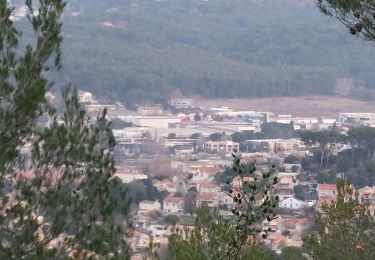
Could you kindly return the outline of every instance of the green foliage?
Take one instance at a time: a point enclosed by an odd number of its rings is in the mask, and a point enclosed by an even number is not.
[[[367,185],[371,186],[375,184],[375,132],[374,128],[363,126],[351,128],[346,136],[341,136],[333,131],[319,131],[321,132],[306,131],[300,132],[301,140],[305,142],[305,144],[312,147],[318,145],[318,149],[314,153],[314,157],[311,159],[305,159],[303,162],[303,167],[308,170],[317,171],[315,165],[324,166],[325,169],[320,169],[318,175],[318,182],[323,183],[336,183],[336,173],[344,173],[346,177],[350,181],[357,187],[361,187]],[[332,154],[337,144],[349,144],[351,148],[347,150],[342,151],[336,155]]]
[[[318,0],[317,2],[319,7],[323,14],[333,17],[337,19],[348,28],[349,32],[353,35],[359,35],[367,40],[371,41],[375,41],[375,2],[370,0],[369,1],[353,0],[349,1],[343,0]]]
[[[210,134],[208,138],[210,141],[220,141],[223,135],[222,133],[212,133],[214,134]]]
[[[191,139],[198,139],[202,137],[203,137],[201,133],[195,133],[191,135],[190,138]]]
[[[326,159],[326,168],[328,165],[329,155],[335,147],[335,144],[339,143],[343,141],[344,137],[333,130],[328,130],[318,131],[318,132],[307,130],[309,131],[300,131],[299,133],[302,141],[308,146],[319,145],[320,150],[319,151],[321,156],[320,157],[320,168],[322,168],[324,164],[324,159]]]
[[[296,138],[297,134],[292,125],[288,124],[277,123],[271,122],[273,123],[263,123],[262,125],[261,132],[253,133],[255,132],[250,131],[236,132],[231,135],[232,140],[240,143],[240,151],[246,151],[250,148],[246,143],[247,140],[251,140],[272,139],[279,138],[283,139],[292,138]]]
[[[230,167],[226,167],[223,172],[219,173],[220,174],[215,175],[215,182],[220,184],[224,184],[224,183],[228,185],[231,184],[235,176],[234,177],[233,171]]]
[[[262,223],[266,218],[269,222],[276,217],[274,210],[277,206],[278,202],[278,197],[273,195],[273,188],[278,182],[275,169],[259,171],[256,171],[255,164],[246,164],[241,162],[241,158],[234,155],[234,160],[233,169],[237,177],[241,180],[242,186],[229,191],[228,195],[232,197],[234,201],[234,206],[232,210],[233,215],[230,219],[226,219],[219,215],[217,209],[211,208],[205,205],[198,209],[194,222],[194,229],[191,230],[187,227],[181,230],[176,227],[169,239],[169,245],[170,255],[172,259],[242,259],[249,254],[249,250],[254,250],[260,253],[257,249],[260,245],[260,241],[267,237],[268,231],[262,231]],[[253,177],[255,181],[247,181],[247,177]]]
[[[128,127],[132,127],[132,123],[126,122],[120,119],[116,118],[111,120],[111,128],[114,129],[122,129]]]
[[[241,143],[247,140],[261,139],[265,139],[265,135],[262,133],[255,133],[252,131],[244,131],[240,132],[236,132],[231,135],[232,141]]]
[[[303,252],[301,248],[291,247],[284,247],[283,246],[281,254],[275,259],[282,260],[302,260],[307,258],[303,255]]]
[[[349,130],[347,139],[353,148],[353,156],[356,156],[361,157],[359,156],[365,157],[369,159],[375,159],[375,128],[363,126],[359,127],[357,127]]]
[[[297,185],[293,187],[294,191],[294,194],[295,198],[299,199],[300,200],[307,200],[308,197],[305,195],[309,192],[308,191],[309,188],[303,185]]]
[[[194,213],[196,210],[196,201],[195,199],[197,195],[197,190],[195,189],[194,191],[190,190],[185,195],[185,201],[184,208],[184,212],[189,213]]]
[[[359,202],[358,196],[353,191],[352,185],[345,180],[339,180],[337,184],[338,192],[337,199],[329,204],[323,205],[321,211],[317,212],[315,218],[315,231],[303,237],[304,247],[309,254],[315,259],[373,259],[375,256],[375,247],[373,242],[373,238],[375,234],[374,223],[375,225],[375,218],[370,212],[368,205]]]
[[[291,171],[294,173],[297,173],[300,167],[296,165],[294,165],[291,167]]]
[[[163,200],[166,195],[166,192],[161,192],[156,189],[152,184],[152,182],[150,178],[149,178],[145,180],[137,180],[130,183],[124,185],[128,191],[128,194],[131,199],[132,197],[132,202],[134,205],[138,205],[140,201],[145,200],[159,200],[159,201]]]
[[[288,155],[286,158],[285,156],[284,163],[289,164],[299,164],[300,162],[300,158],[294,155]]]
[[[263,123],[262,126],[261,131],[265,137],[266,138],[268,139],[279,138],[285,139],[292,138],[296,137],[296,135],[293,125],[280,123],[270,122],[272,123]]]
[[[359,44],[346,36],[339,24],[322,17],[314,6],[303,1],[288,0],[250,1],[212,1],[190,0],[160,1],[139,1],[135,7],[130,0],[117,1],[81,0],[70,2],[70,10],[65,19],[64,32],[67,36],[63,43],[65,68],[63,68],[64,76],[100,96],[113,100],[125,101],[127,106],[150,102],[160,102],[166,105],[170,92],[177,88],[185,95],[198,95],[211,98],[218,97],[266,97],[331,94],[337,77],[346,77],[364,81],[369,88],[373,87],[375,64],[372,58],[375,54],[371,44]],[[111,22],[115,27],[104,26],[103,22]],[[114,7],[119,11],[110,12],[105,10]]]
[[[129,259],[130,249],[126,241],[130,223],[128,215],[129,201],[126,195],[126,190],[118,178],[113,178],[115,170],[112,156],[115,142],[105,111],[95,119],[88,118],[78,101],[77,92],[70,87],[64,88],[63,97],[65,108],[64,114],[58,114],[45,97],[46,92],[52,87],[48,72],[61,69],[61,17],[67,2],[60,0],[42,0],[37,3],[27,0],[28,20],[33,30],[35,40],[23,49],[19,43],[21,34],[14,26],[10,18],[12,11],[5,0],[0,0],[0,149],[0,255],[2,259],[21,259],[114,258]],[[42,125],[39,120],[42,116],[50,118],[49,126]]]
[[[169,139],[175,139],[177,137],[176,133],[169,133],[167,137]]]
[[[169,216],[165,217],[165,219],[164,219],[167,224],[178,224],[179,220],[179,217],[175,215],[167,215]]]
[[[277,257],[276,253],[266,246],[262,245],[257,245],[259,246],[253,246],[248,248],[243,258],[245,260],[260,260],[258,259],[267,260],[273,260],[277,259]]]
[[[145,216],[151,218],[151,219],[155,219],[159,217],[160,215],[160,213],[158,211],[154,210],[150,211],[149,211],[145,213]]]

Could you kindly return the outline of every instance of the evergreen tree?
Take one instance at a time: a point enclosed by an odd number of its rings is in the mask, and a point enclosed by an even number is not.
[[[0,259],[64,259],[68,258],[81,259],[92,258],[101,259],[105,258],[128,259],[130,255],[130,249],[126,240],[129,230],[128,211],[129,202],[120,180],[113,177],[115,170],[112,156],[115,142],[105,111],[95,120],[88,118],[78,100],[77,91],[68,86],[63,91],[65,110],[63,115],[57,112],[44,96],[53,84],[49,79],[49,71],[61,69],[61,17],[67,2],[60,0],[42,0],[37,4],[30,0],[25,1],[28,8],[28,19],[35,34],[35,43],[27,45],[23,52],[19,44],[21,34],[10,19],[13,11],[6,0],[0,0],[0,234]],[[42,116],[51,120],[47,127],[39,121]]]
[[[337,183],[338,192],[337,199],[331,203],[323,205],[321,211],[317,212],[315,218],[315,231],[303,237],[304,246],[307,252],[315,259],[375,259],[375,244],[373,240],[375,233],[374,225],[375,219],[371,213],[369,205],[360,202],[358,196],[354,193],[352,185],[345,180],[339,180]]]
[[[233,168],[235,175],[240,181],[241,185],[232,188],[227,194],[233,198],[234,206],[232,210],[233,216],[229,219],[219,216],[217,208],[211,208],[204,204],[197,210],[197,214],[194,220],[194,229],[190,230],[188,227],[181,229],[176,228],[169,239],[170,259],[255,259],[248,256],[255,252],[259,255],[263,255],[264,251],[261,248],[262,239],[266,238],[269,230],[263,230],[262,223],[265,220],[270,221],[277,217],[273,210],[277,207],[278,201],[278,196],[274,196],[273,188],[278,182],[275,169],[257,171],[255,164],[241,162],[240,156],[235,156]],[[250,181],[252,177],[254,181]]]
[[[333,17],[337,19],[348,28],[350,33],[353,35],[357,35],[361,36],[367,40],[375,41],[375,1],[371,0],[317,0],[318,7],[319,7],[323,14]]]

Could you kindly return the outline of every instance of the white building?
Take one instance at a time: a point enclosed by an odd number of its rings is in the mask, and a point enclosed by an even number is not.
[[[141,180],[145,180],[149,177],[146,175],[141,173],[135,172],[123,173],[125,172],[116,172],[115,177],[119,177],[122,181],[124,183],[131,183],[132,181]]]
[[[181,122],[181,118],[176,117],[158,116],[133,116],[131,117],[127,117],[125,121],[130,122],[137,126],[144,127],[150,127],[158,129],[168,129],[170,124],[180,123]]]
[[[339,121],[342,123],[350,124],[351,125],[363,125],[375,127],[375,113],[340,113],[339,116]]]
[[[199,183],[212,181],[215,177],[217,174],[221,172],[221,169],[215,166],[201,166],[199,167],[191,167],[192,169],[193,177],[192,181],[195,183]]]
[[[306,205],[304,201],[299,200],[295,198],[285,198],[287,199],[282,200],[279,205],[280,208],[295,209],[300,209],[306,207]]]
[[[152,225],[146,229],[150,231],[151,231],[151,235],[154,237],[159,238],[165,236],[168,231],[168,227],[163,225],[158,225],[154,224],[156,225]]]
[[[171,99],[170,104],[172,107],[179,108],[192,108],[194,106],[194,102],[193,99],[183,98],[173,98],[175,99]]]
[[[205,150],[211,151],[214,152],[232,152],[235,150],[239,151],[239,143],[231,141],[209,141],[205,143]]]
[[[184,211],[184,206],[185,202],[183,197],[169,196],[163,200],[163,211],[169,213],[183,213]]]
[[[335,200],[337,196],[337,188],[336,184],[318,184],[317,187],[318,198],[320,199],[324,199]]]
[[[145,212],[150,211],[157,210],[155,211],[161,210],[161,205],[157,200],[153,201],[144,200],[139,203],[139,211]]]
[[[83,103],[92,103],[93,101],[93,97],[92,93],[83,91],[79,91],[78,94],[79,101]]]
[[[219,205],[219,199],[216,193],[199,193],[196,198],[196,206],[199,207],[200,207],[205,204],[209,207],[218,207]]]

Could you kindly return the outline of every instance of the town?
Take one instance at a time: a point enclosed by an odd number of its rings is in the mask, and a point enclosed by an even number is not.
[[[196,107],[193,99],[177,95],[171,97],[168,110],[159,105],[139,106],[136,112],[127,110],[120,103],[110,104],[96,100],[91,93],[81,91],[78,96],[90,115],[95,116],[101,109],[106,108],[112,121],[113,131],[117,142],[115,154],[117,165],[116,175],[128,186],[128,191],[132,198],[132,219],[135,230],[132,235],[131,244],[134,252],[140,252],[149,246],[150,239],[157,241],[161,248],[166,247],[171,230],[174,226],[193,228],[193,218],[195,210],[203,205],[216,210],[223,216],[230,217],[232,213],[233,199],[228,193],[230,189],[238,187],[241,183],[231,169],[233,153],[240,154],[243,160],[254,162],[261,168],[269,168],[272,164],[278,169],[278,181],[275,191],[281,200],[277,211],[278,217],[271,221],[264,220],[262,227],[272,231],[265,241],[266,245],[279,254],[283,246],[302,247],[302,235],[312,225],[314,213],[325,204],[335,200],[337,194],[336,179],[341,178],[352,178],[360,200],[371,203],[373,212],[375,203],[375,178],[365,172],[359,178],[348,164],[348,150],[354,150],[355,144],[349,139],[337,139],[356,129],[375,129],[375,111],[367,113],[341,113],[334,117],[305,117],[289,115],[278,115],[265,111],[235,111],[226,107]],[[369,162],[374,163],[375,157],[375,134],[370,132],[369,137]],[[313,133],[321,133],[322,139],[312,137]]]

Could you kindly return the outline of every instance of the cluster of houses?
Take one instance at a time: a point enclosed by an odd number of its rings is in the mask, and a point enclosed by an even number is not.
[[[153,198],[141,201],[134,209],[133,222],[135,229],[131,242],[134,250],[141,250],[148,247],[151,236],[162,245],[168,244],[168,238],[174,225],[193,229],[193,221],[190,211],[203,205],[219,210],[220,215],[231,217],[234,203],[232,196],[228,196],[228,187],[235,190],[242,184],[237,177],[231,178],[229,184],[222,175],[232,164],[232,152],[241,150],[240,144],[228,138],[232,133],[246,131],[256,133],[261,131],[261,125],[266,122],[274,122],[293,125],[294,129],[326,129],[333,126],[343,127],[361,125],[375,126],[375,113],[342,113],[336,118],[293,117],[289,115],[275,115],[269,112],[247,111],[234,111],[228,108],[210,108],[203,110],[195,107],[193,99],[183,98],[173,98],[170,103],[174,112],[167,111],[160,106],[140,107],[137,112],[128,111],[118,104],[106,106],[111,117],[132,124],[128,127],[113,129],[117,140],[117,156],[121,163],[116,174],[124,183],[130,184],[136,181],[150,180],[154,188],[166,195],[160,200]],[[283,139],[246,140],[243,144],[247,151],[242,150],[242,158],[256,163],[261,168],[274,164],[279,168],[278,181],[275,190],[280,199],[279,207],[280,211],[279,217],[269,222],[263,221],[262,228],[273,230],[264,242],[278,253],[284,245],[298,247],[302,245],[301,235],[311,225],[312,217],[307,212],[320,209],[324,203],[329,203],[337,197],[337,185],[316,183],[316,179],[300,181],[302,167],[299,162],[292,163],[286,162],[285,158],[292,155],[299,158],[309,155],[309,149],[299,138]],[[158,159],[164,157],[170,171],[163,170],[161,176],[155,176],[155,164],[147,171],[136,165],[149,159]],[[375,205],[375,187],[365,187],[357,190],[361,200]],[[80,93],[80,98],[92,113],[101,105],[88,93]],[[296,199],[295,189],[296,185],[306,185],[314,196],[307,200]],[[209,140],[208,136],[215,133],[221,133],[219,140]],[[252,147],[252,151],[248,151],[247,147]]]

